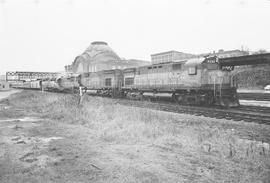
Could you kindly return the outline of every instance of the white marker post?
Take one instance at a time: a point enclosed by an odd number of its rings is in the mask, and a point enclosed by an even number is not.
[[[79,93],[82,98],[83,93],[82,88],[83,87],[79,87]]]
[[[79,93],[80,97],[79,102],[79,106],[81,103],[83,98],[83,94],[82,87],[79,87]]]

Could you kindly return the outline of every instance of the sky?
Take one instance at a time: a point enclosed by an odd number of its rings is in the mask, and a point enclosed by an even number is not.
[[[228,50],[245,48],[253,52],[263,48],[270,52],[270,0],[144,0],[0,0],[0,74],[10,71],[45,71],[52,72],[64,70],[64,66],[72,63],[75,57],[80,54],[94,41],[105,41],[121,57],[128,59],[134,59],[151,60],[150,54],[172,50],[196,54],[215,51],[221,49]]]

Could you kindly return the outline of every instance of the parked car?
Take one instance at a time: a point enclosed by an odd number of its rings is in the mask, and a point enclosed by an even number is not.
[[[266,85],[268,86],[265,86],[264,90],[268,92],[270,92],[270,85]]]

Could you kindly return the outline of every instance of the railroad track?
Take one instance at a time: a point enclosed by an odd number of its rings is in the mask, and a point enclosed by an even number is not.
[[[265,124],[270,125],[270,107],[250,106],[242,106],[230,108],[227,108],[219,106],[192,106],[180,105],[175,103],[171,100],[165,99],[167,100],[151,100],[143,101],[131,100],[123,98],[118,98],[117,103],[122,105],[153,109],[163,111],[178,113],[182,113],[194,115],[198,116],[202,116],[219,119],[225,119],[237,121],[253,122],[261,124]],[[103,95],[99,97],[104,97]]]
[[[266,113],[270,114],[270,107],[255,106],[240,106],[235,109],[241,110],[253,112],[257,112]]]
[[[242,100],[250,100],[265,101],[270,101],[270,93],[238,93],[239,99]]]
[[[202,116],[219,119],[225,119],[237,121],[253,122],[261,124],[265,124],[270,125],[270,108],[266,107],[246,106],[242,106],[231,108],[216,107],[218,106],[211,107],[207,106],[208,107],[194,106],[185,106],[166,101],[150,101],[152,102],[146,101],[143,102],[139,101],[132,101],[125,99],[123,100],[118,100],[118,103],[124,105],[137,107],[148,108],[163,111],[178,113],[182,113],[194,115],[198,116]]]

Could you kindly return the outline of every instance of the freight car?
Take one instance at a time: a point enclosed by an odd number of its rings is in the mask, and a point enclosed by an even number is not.
[[[11,84],[11,87],[21,89],[31,89],[40,90],[42,85],[40,80],[36,80],[32,81],[31,80],[27,81],[23,81],[17,82]]]
[[[230,71],[225,70],[221,70],[217,57],[212,57],[210,58],[196,58],[183,61],[150,65],[136,68],[132,68],[121,70],[116,70],[102,71],[94,73],[88,73],[80,75],[80,84],[88,90],[94,90],[95,93],[113,96],[122,96],[136,99],[140,99],[147,95],[153,97],[164,96],[164,95],[172,97],[176,101],[181,104],[212,105],[236,106],[240,104],[237,95],[236,88],[230,76]]]
[[[63,76],[56,79],[48,80],[46,80],[42,81],[42,86],[43,90],[47,91],[62,92],[74,92],[78,91],[79,87],[79,77],[74,75],[70,75],[72,76]]]

